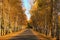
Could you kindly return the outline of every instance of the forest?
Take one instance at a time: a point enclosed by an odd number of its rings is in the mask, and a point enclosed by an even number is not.
[[[56,38],[56,40],[59,40],[60,38],[60,0],[33,0],[34,2],[30,10],[29,11],[31,16],[29,22],[27,19],[27,15],[26,17],[25,11],[22,6],[23,3],[22,0],[0,0],[0,36],[2,36],[12,33],[17,32],[23,30],[25,29],[23,28],[30,28],[39,33],[41,33],[49,37]]]

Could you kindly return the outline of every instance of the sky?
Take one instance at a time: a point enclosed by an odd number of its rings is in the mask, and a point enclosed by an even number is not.
[[[27,20],[30,20],[31,14],[30,16],[29,10],[30,10],[33,3],[33,1],[31,0],[22,0],[23,4],[23,6],[26,10],[25,11],[26,17],[27,15]]]

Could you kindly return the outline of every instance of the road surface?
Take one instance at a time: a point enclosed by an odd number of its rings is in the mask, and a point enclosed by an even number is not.
[[[33,32],[29,29],[28,29],[22,33],[17,35],[17,36],[11,38],[8,40],[40,40],[36,37],[37,36],[33,34]]]
[[[43,34],[37,32],[31,29],[24,29],[24,30],[11,34],[6,36],[0,37],[0,40],[7,40],[5,39],[10,40],[52,40],[51,38],[46,36]],[[56,39],[52,39],[54,40]]]

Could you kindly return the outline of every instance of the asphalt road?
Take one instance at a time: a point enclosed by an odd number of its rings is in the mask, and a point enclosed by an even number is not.
[[[22,33],[17,35],[17,36],[11,38],[8,40],[40,40],[36,37],[37,36],[33,34],[33,32],[29,29],[28,29]]]

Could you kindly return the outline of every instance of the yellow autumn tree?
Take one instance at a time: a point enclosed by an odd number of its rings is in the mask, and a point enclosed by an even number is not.
[[[36,1],[30,12],[31,12],[32,16],[31,17],[31,22],[32,20],[31,24],[33,25],[34,29],[42,33],[48,35],[52,35],[48,33],[52,32],[51,31],[51,24],[52,20],[51,22],[52,17],[51,12],[51,1],[49,0],[36,0]],[[36,6],[35,8],[33,7]],[[43,31],[43,29],[44,29],[44,30]]]
[[[18,30],[22,29],[22,27],[26,26],[27,22],[26,15],[24,14],[24,10],[22,8],[22,4],[21,0],[4,0],[6,1],[2,0],[0,3],[1,4],[0,7],[1,11],[0,9],[0,20],[1,18],[0,23],[0,28],[2,29],[1,34],[1,35],[5,35],[10,33],[18,31]],[[24,25],[25,26],[20,26],[20,25]],[[26,23],[26,24],[25,25],[25,23]]]

